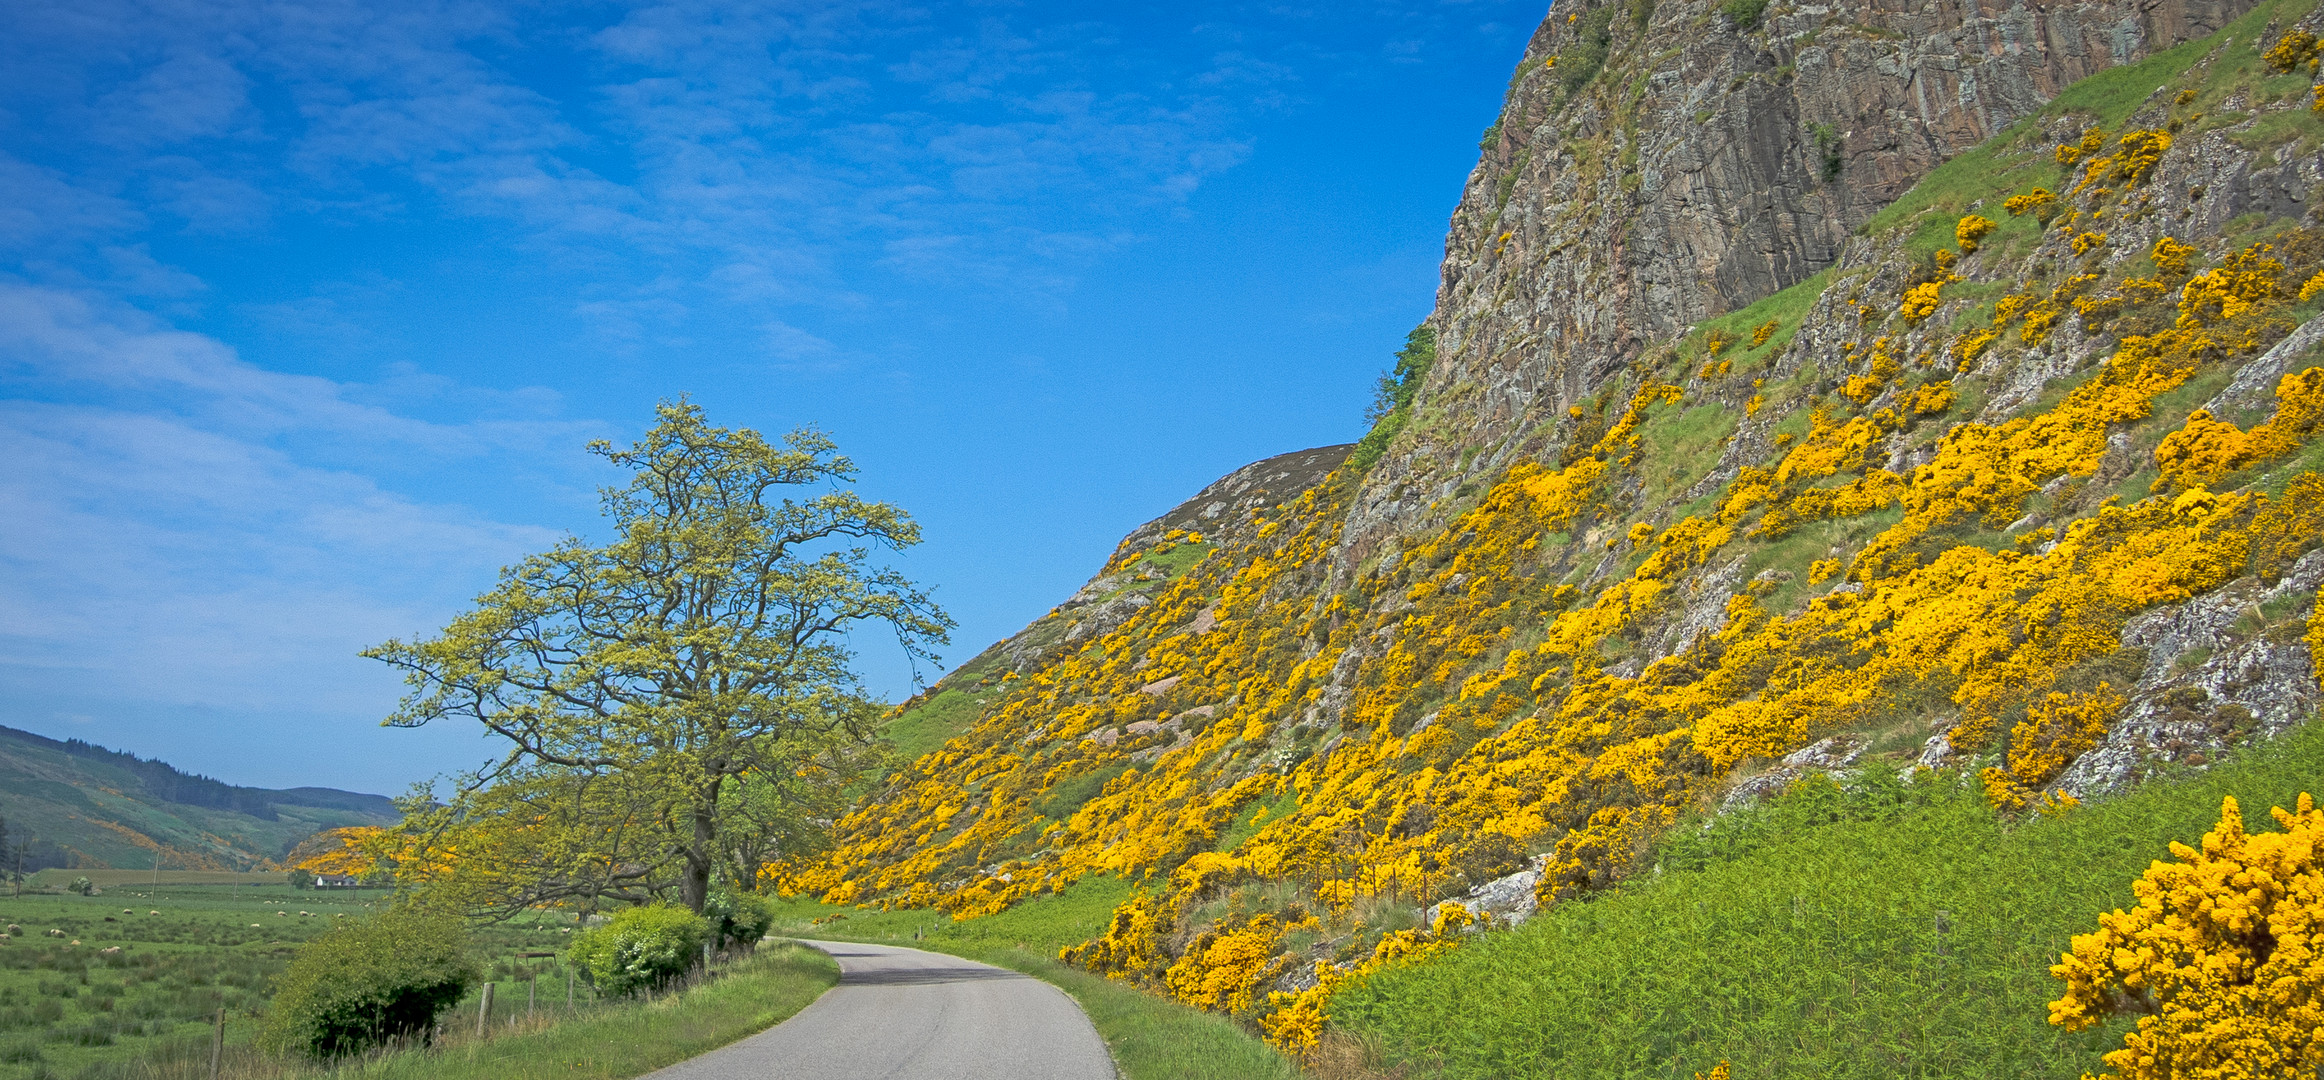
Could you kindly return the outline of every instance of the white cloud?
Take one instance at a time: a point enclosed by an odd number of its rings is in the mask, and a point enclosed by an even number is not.
[[[101,126],[89,133],[90,138],[121,145],[168,145],[200,137],[226,134],[244,119],[249,81],[239,69],[220,56],[192,51],[168,57],[125,84],[106,93],[95,102],[94,110],[102,119]]]
[[[0,377],[16,388],[41,388],[51,400],[0,400],[0,521],[0,689],[20,713],[42,701],[100,705],[115,712],[203,708],[251,715],[253,724],[299,723],[367,730],[393,680],[354,653],[365,646],[439,625],[502,566],[556,541],[553,529],[497,521],[458,505],[432,504],[390,491],[360,467],[319,463],[297,448],[322,439],[349,461],[419,456],[445,461],[527,459],[532,468],[559,468],[540,459],[544,443],[570,450],[596,429],[549,421],[429,422],[351,400],[366,389],[257,369],[217,342],[50,290],[5,285],[0,292]]]
[[[55,170],[34,165],[0,151],[0,250],[37,251],[61,244],[80,244],[94,237],[121,234],[144,223],[144,216],[133,205],[113,194],[79,186]]]

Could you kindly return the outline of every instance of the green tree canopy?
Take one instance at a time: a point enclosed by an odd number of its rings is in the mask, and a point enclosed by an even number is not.
[[[594,442],[589,449],[633,475],[628,484],[602,492],[613,539],[601,546],[575,538],[502,571],[500,584],[431,640],[387,642],[363,654],[401,668],[413,689],[385,724],[411,727],[445,719],[477,722],[508,746],[497,763],[463,777],[447,803],[407,803],[416,848],[404,851],[405,867],[475,907],[508,910],[544,902],[676,894],[699,913],[722,866],[747,883],[758,861],[802,841],[804,820],[828,816],[833,795],[872,754],[872,723],[882,710],[852,672],[851,631],[881,626],[915,662],[929,660],[953,624],[915,583],[871,560],[874,546],[897,551],[918,542],[918,528],[899,507],[863,500],[845,486],[856,470],[821,433],[800,429],[773,445],[752,430],[710,427],[696,404],[663,402],[654,429],[628,450]]]

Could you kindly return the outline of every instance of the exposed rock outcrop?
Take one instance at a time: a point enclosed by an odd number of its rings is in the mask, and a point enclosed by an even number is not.
[[[1566,408],[1592,395],[1658,340],[1803,280],[1840,261],[1854,231],[1944,161],[1994,135],[2083,77],[2216,30],[2251,6],[2250,0],[2119,0],[2075,3],[1773,4],[1758,26],[1740,27],[1714,2],[1602,2],[1556,8],[1532,40],[1451,222],[1435,314],[1439,356],[1421,393],[1422,413],[1452,439],[1404,438],[1359,492],[1343,540],[1350,566],[1442,515],[1442,505],[1463,477],[1491,474],[1540,449]]]
[[[2249,739],[2271,737],[2314,714],[2324,703],[2298,623],[2284,625],[2262,613],[2266,605],[2310,602],[2324,582],[2324,550],[2307,554],[2273,587],[2248,576],[2217,591],[2134,617],[2124,629],[2123,645],[2145,651],[2146,664],[2123,717],[2110,728],[2102,744],[2078,758],[2051,787],[2052,792],[2084,800],[2109,793],[2161,764],[2204,765]]]

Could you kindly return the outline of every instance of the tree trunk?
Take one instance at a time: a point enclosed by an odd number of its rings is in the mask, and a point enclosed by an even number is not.
[[[717,806],[724,777],[714,776],[702,787],[697,789],[692,810],[692,837],[684,853],[684,878],[681,884],[682,901],[698,916],[705,908],[713,870],[720,858],[717,828]]]
[[[681,886],[682,899],[688,908],[696,914],[702,914],[706,904],[713,865],[716,859],[714,814],[698,811],[693,816],[694,833],[692,842],[685,853],[684,876]]]

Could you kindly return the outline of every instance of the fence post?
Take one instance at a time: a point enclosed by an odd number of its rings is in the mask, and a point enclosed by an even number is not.
[[[494,997],[495,983],[488,981],[483,984],[480,1000],[477,1024],[477,1034],[480,1039],[485,1036]]]
[[[575,1001],[574,974],[569,966],[565,971],[566,979],[566,1005],[569,1013],[574,1009]]]
[[[537,996],[537,970],[532,975],[528,982],[528,998],[526,1014],[528,1020],[532,1019],[536,1010]]]
[[[221,1074],[226,1012],[225,1006],[221,1006],[218,1010],[209,1073],[210,1080],[219,1080]]]

